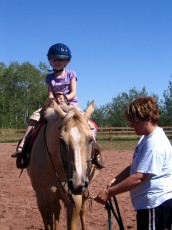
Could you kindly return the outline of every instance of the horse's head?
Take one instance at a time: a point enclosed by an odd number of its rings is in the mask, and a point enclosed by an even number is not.
[[[58,118],[60,118],[60,123],[58,133],[59,131],[59,139],[60,151],[62,162],[62,166],[64,167],[67,177],[67,182],[69,188],[73,194],[80,194],[86,190],[88,186],[89,181],[88,180],[88,175],[90,170],[91,164],[92,153],[93,137],[91,130],[88,124],[88,120],[92,115],[94,111],[94,102],[92,102],[87,108],[85,112],[80,112],[77,108],[73,107],[72,109],[65,113],[55,102],[54,105],[54,110]]]

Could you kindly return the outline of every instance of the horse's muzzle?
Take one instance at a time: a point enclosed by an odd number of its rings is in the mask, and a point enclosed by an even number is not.
[[[80,195],[86,191],[88,187],[88,180],[82,181],[84,182],[76,183],[75,183],[73,179],[69,179],[68,182],[68,187],[71,191],[72,193],[76,195]]]

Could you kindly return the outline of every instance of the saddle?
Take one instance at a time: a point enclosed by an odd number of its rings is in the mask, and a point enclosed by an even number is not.
[[[21,153],[17,155],[16,162],[16,167],[20,169],[23,169],[28,167],[30,160],[31,153],[32,147],[37,136],[41,128],[45,122],[45,120],[43,120],[37,124],[31,131],[27,140],[25,143]],[[17,146],[17,148],[20,144],[21,140],[20,140]]]

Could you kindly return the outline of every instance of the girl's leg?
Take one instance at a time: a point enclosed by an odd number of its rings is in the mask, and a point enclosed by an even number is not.
[[[96,165],[98,170],[99,169],[105,168],[104,163],[102,161],[102,157],[100,148],[96,142],[95,140],[93,143],[93,151],[92,149],[93,153],[93,158],[92,163]]]
[[[93,146],[93,158],[92,163],[96,165],[98,170],[99,169],[105,168],[104,163],[102,161],[101,149],[100,148],[96,141],[96,137],[97,131],[95,127],[92,127],[90,126],[94,139]]]
[[[10,156],[12,157],[16,157],[20,154],[21,154],[25,143],[29,137],[30,133],[32,129],[37,123],[37,121],[31,119],[29,122],[28,127],[27,127],[23,137],[20,141],[20,142],[17,147],[16,150],[17,151]]]

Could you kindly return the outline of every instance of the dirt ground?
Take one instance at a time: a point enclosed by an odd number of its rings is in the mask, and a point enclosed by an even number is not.
[[[35,194],[33,190],[28,175],[25,169],[23,173],[19,179],[20,170],[16,168],[15,160],[9,156],[15,151],[16,145],[15,143],[0,143],[0,215],[0,230],[42,230],[43,226],[41,217],[37,207]],[[114,174],[115,175],[119,172],[130,163],[132,156],[132,152],[108,151],[103,151],[103,159],[106,164],[106,168],[101,170],[98,175],[94,181],[90,186],[90,193],[93,197],[99,192],[101,188],[105,187],[112,178]],[[101,205],[93,201],[92,210],[88,208],[86,220],[87,220],[87,230],[108,230],[108,217],[107,210]],[[129,193],[125,193],[117,196],[118,203],[122,218],[125,229],[136,229],[135,217],[135,213],[131,204],[130,200]],[[66,229],[65,220],[65,212],[63,209],[61,220],[61,230]],[[119,229],[115,218],[112,215],[112,229],[115,230]]]

